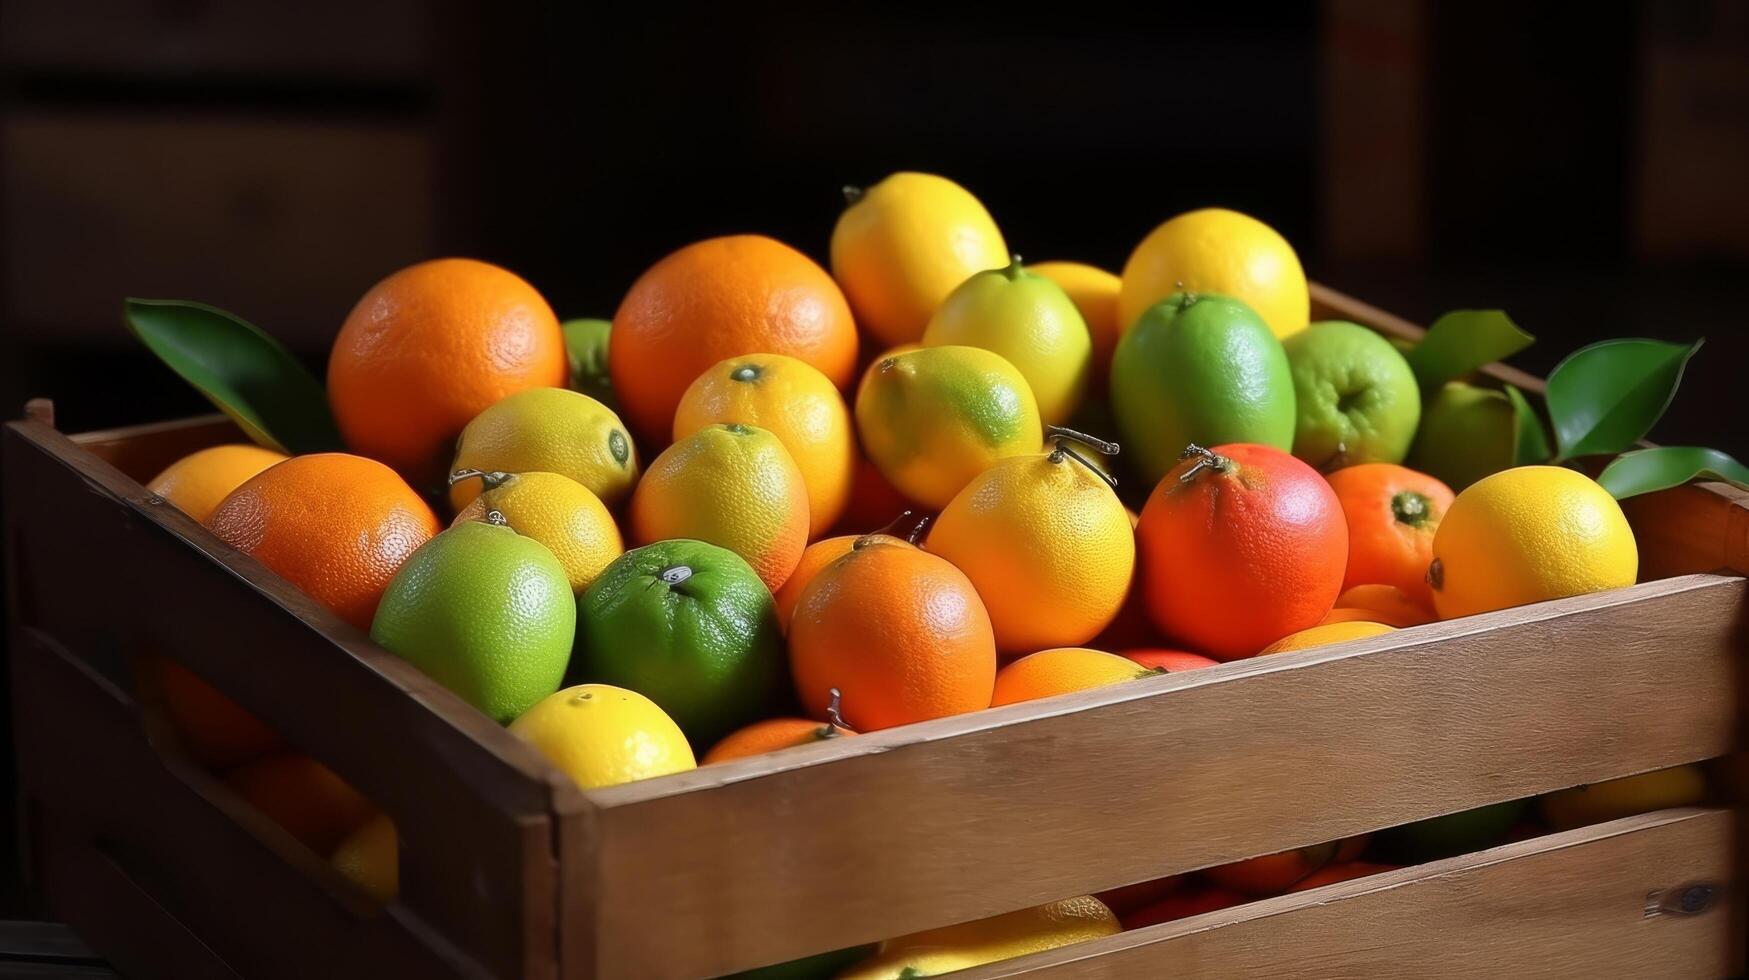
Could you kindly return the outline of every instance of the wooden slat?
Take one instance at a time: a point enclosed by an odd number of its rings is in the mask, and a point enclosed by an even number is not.
[[[70,437],[71,441],[141,484],[149,482],[155,475],[180,458],[198,450],[225,443],[250,442],[232,421],[220,413],[190,418],[82,433]]]
[[[603,977],[709,975],[1006,911],[1062,897],[1360,833],[1470,807],[1724,754],[1734,743],[1732,673],[1744,580],[1702,574],[1494,613],[1309,651],[1259,658],[824,743],[590,793],[599,807],[600,894],[612,897],[597,910],[596,965]]]
[[[1706,980],[1740,974],[1742,963],[1727,947],[1732,918],[1742,912],[1741,900],[1720,899],[1700,915],[1644,914],[1649,893],[1695,883],[1723,886],[1734,896],[1731,860],[1732,814],[1718,809],[1684,809],[1652,813],[1195,917],[963,972],[965,980],[1017,977],[1127,980],[1137,977],[1207,978],[1254,977],[1289,978],[1370,977],[1464,978],[1617,977]]]
[[[1640,544],[1642,580],[1701,571],[1727,571],[1749,576],[1749,492],[1724,483],[1702,483],[1630,498],[1622,504]]]

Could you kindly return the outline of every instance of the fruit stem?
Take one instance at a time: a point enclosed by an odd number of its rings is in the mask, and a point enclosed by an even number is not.
[[[460,469],[451,473],[448,478],[448,485],[452,486],[463,480],[477,478],[482,481],[483,490],[494,490],[505,484],[511,478],[511,474],[498,471],[487,472],[474,469]]]
[[[1022,262],[1022,257],[1018,254],[1011,254],[1011,263],[1000,271],[1008,280],[1013,281],[1019,279],[1023,273]]]
[[[1205,469],[1212,468],[1221,473],[1231,472],[1233,468],[1232,461],[1192,442],[1180,455],[1180,460],[1196,457],[1195,463],[1179,477],[1180,483],[1189,482]]]
[[[484,514],[483,522],[500,527],[508,527],[508,520],[501,511],[493,509]]]
[[[693,576],[693,571],[690,567],[683,565],[678,565],[665,568],[658,572],[658,577],[660,581],[669,586],[676,586],[685,582]]]
[[[1095,466],[1078,452],[1069,446],[1063,441],[1059,441],[1048,457],[1050,462],[1060,464],[1065,457],[1072,459],[1079,463],[1110,486],[1114,491],[1117,487],[1116,478]]]
[[[1443,590],[1443,565],[1440,559],[1434,557],[1425,576],[1425,581],[1433,590],[1438,591]]]
[[[1059,440],[1066,438],[1082,443],[1104,455],[1115,456],[1120,453],[1120,446],[1116,443],[1110,442],[1076,430],[1057,425],[1047,425],[1044,430],[1048,438],[1055,438]]]
[[[862,198],[865,192],[863,188],[852,185],[844,185],[842,188],[842,193],[845,199],[847,206],[857,204]]]
[[[840,712],[841,706],[841,690],[835,687],[829,690],[829,702],[825,712],[828,722],[818,731],[818,738],[823,739],[838,737],[841,730],[847,729]]]
[[[1397,522],[1418,528],[1426,524],[1431,517],[1431,501],[1424,495],[1411,490],[1403,490],[1394,495],[1391,500],[1392,512]]]
[[[1194,294],[1186,290],[1182,281],[1175,281],[1175,291],[1180,294],[1180,298],[1178,308],[1181,312],[1196,302],[1197,298]]]

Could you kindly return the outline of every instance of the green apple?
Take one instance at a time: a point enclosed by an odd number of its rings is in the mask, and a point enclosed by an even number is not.
[[[580,318],[564,321],[561,326],[568,356],[570,388],[593,398],[611,408],[617,408],[610,382],[608,367],[608,354],[611,320]]]
[[[1386,338],[1364,327],[1344,320],[1314,323],[1283,341],[1295,387],[1296,421],[1293,454],[1321,471],[1370,462],[1401,463],[1408,452],[1422,416],[1417,380],[1404,357]]]
[[[1484,477],[1513,466],[1516,418],[1512,404],[1503,392],[1455,381],[1446,383],[1425,408],[1419,433],[1406,463],[1409,467],[1441,479],[1456,493]]]

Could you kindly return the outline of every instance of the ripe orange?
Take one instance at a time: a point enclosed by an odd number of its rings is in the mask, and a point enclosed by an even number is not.
[[[633,284],[614,317],[608,356],[613,388],[626,421],[641,438],[656,444],[670,436],[675,410],[688,386],[703,371],[725,358],[761,353],[790,355],[815,367],[843,391],[853,380],[858,340],[848,303],[834,280],[807,256],[783,243],[756,234],[711,238],[685,247],[658,261]]]
[[[1025,656],[1005,666],[997,673],[991,705],[998,706],[1103,686],[1150,675],[1154,672],[1127,658],[1091,649],[1067,647],[1042,651]]]
[[[641,545],[676,538],[697,539],[735,552],[755,570],[768,589],[778,590],[795,570],[806,546],[809,522],[807,492],[802,476],[788,453],[772,433],[754,426],[737,423],[709,426],[671,445],[653,463],[634,491],[629,515],[634,542]]]
[[[276,732],[197,675],[171,660],[159,657],[151,660],[147,668],[153,672],[171,724],[188,754],[209,768],[221,770],[258,758],[279,747],[282,741]]]
[[[1146,906],[1157,903],[1178,890],[1184,883],[1186,876],[1179,874],[1145,881],[1094,894],[1096,898],[1121,917]]]
[[[811,717],[823,717],[833,688],[842,691],[844,720],[858,731],[868,732],[917,721],[983,709],[991,704],[996,670],[996,653],[990,618],[970,581],[947,560],[881,536],[868,536],[816,575],[795,608],[789,632],[792,672],[801,701]]]
[[[787,633],[794,609],[805,589],[820,571],[850,551],[860,536],[852,534],[826,538],[808,545],[791,575],[773,595],[780,624]]]
[[[1322,886],[1356,879],[1399,869],[1400,865],[1350,860],[1328,865],[1303,879],[1287,890],[1291,893],[1301,892]]]
[[[453,258],[423,262],[404,269],[375,284],[354,307],[337,336],[328,365],[327,386],[335,418],[348,446],[359,454],[383,461],[420,486],[442,477],[461,430],[478,414],[509,394],[535,387],[565,387],[568,359],[558,320],[542,296],[528,283],[505,269],[476,260]]]
[[[1198,884],[1167,895],[1164,899],[1138,909],[1122,918],[1124,929],[1131,930],[1236,906],[1251,901],[1248,896],[1229,889]]]
[[[162,471],[145,488],[162,497],[197,521],[204,522],[216,506],[237,487],[263,470],[287,458],[284,454],[251,444],[233,444],[210,447],[185,456]]]
[[[1393,585],[1356,585],[1345,590],[1337,599],[1336,606],[1325,619],[1324,623],[1360,620],[1372,621],[1399,628],[1409,627],[1433,622],[1436,618],[1431,609],[1412,600],[1400,589]]]
[[[1283,450],[1256,444],[1234,444],[1188,453],[1157,485],[1145,505],[1137,531],[1144,593],[1154,622],[1170,637],[1224,661],[1250,656],[1279,638],[1318,624],[1331,609],[1339,592],[1346,564],[1347,531],[1336,495],[1318,472]]]
[[[811,540],[838,522],[848,501],[855,473],[857,452],[849,409],[831,381],[809,364],[785,355],[760,353],[721,360],[698,376],[684,392],[675,414],[671,433],[676,442],[711,424],[743,423],[767,429],[784,445],[800,471],[808,492]]]
[[[1265,655],[1297,651],[1359,639],[1382,635],[1393,631],[1392,627],[1377,622],[1365,620],[1344,620],[1319,625],[1295,632],[1276,641],[1260,651],[1258,655]]]
[[[382,463],[352,455],[334,453],[299,456],[267,469],[238,488],[211,514],[206,524],[221,540],[246,553],[360,630],[368,630],[385,588],[407,558],[442,528],[430,507],[402,479]]]
[[[1431,560],[1433,536],[1454,498],[1454,492],[1439,479],[1390,463],[1368,463],[1338,470],[1327,477],[1342,506],[1349,533],[1349,558],[1342,589],[1371,584],[1395,586],[1415,602],[1432,609],[1432,592],[1425,578]]]
[[[1219,661],[1193,653],[1167,649],[1150,648],[1123,651],[1121,655],[1146,668],[1170,673],[1218,665]]]
[[[785,748],[808,744],[833,738],[856,734],[853,730],[831,721],[823,722],[799,718],[771,718],[749,725],[724,737],[699,762],[704,765],[763,754]],[[829,718],[836,718],[838,713],[837,705],[828,708]]]
[[[1216,885],[1252,896],[1266,896],[1280,894],[1337,859],[1339,842],[1329,842],[1205,869],[1203,875]]]
[[[283,752],[251,762],[227,773],[224,780],[237,794],[324,858],[347,836],[377,812],[369,800],[325,766],[310,757],[294,752]]]

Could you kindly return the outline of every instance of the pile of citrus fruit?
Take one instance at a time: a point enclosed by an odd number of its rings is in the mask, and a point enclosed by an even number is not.
[[[280,455],[244,445],[211,448],[174,464],[152,486],[212,530],[532,744],[586,789],[1172,671],[1377,635],[1425,623],[1634,583],[1635,540],[1615,500],[1588,477],[1562,466],[1476,467],[1476,453],[1422,424],[1424,394],[1398,345],[1352,322],[1310,322],[1309,286],[1293,248],[1266,224],[1226,209],[1198,210],[1167,220],[1137,245],[1120,275],[1075,262],[1022,263],[974,195],[941,176],[902,172],[856,192],[830,235],[828,268],[789,245],[753,234],[694,242],[659,260],[631,285],[612,320],[560,320],[535,288],[508,270],[469,258],[423,262],[382,279],[344,319],[327,368],[331,412],[353,454]],[[192,675],[165,668],[163,696],[191,752],[235,774],[266,765],[282,777],[237,776],[306,807],[301,835],[379,895],[393,893],[394,830],[316,764],[288,759],[273,734]],[[1088,898],[959,939],[972,947],[1117,928],[1112,913]],[[927,936],[885,948],[853,976],[889,976],[950,946]]]

